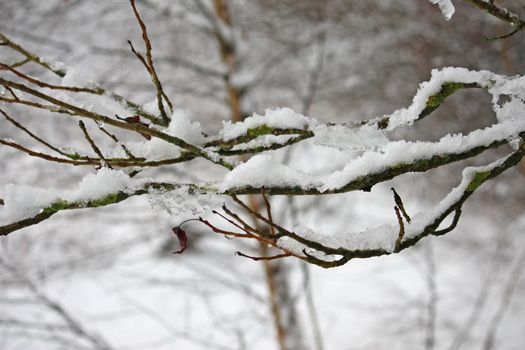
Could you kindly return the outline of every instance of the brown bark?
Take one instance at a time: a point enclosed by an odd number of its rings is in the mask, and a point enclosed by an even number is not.
[[[288,294],[286,285],[280,285],[278,276],[282,263],[278,261],[263,260],[263,267],[271,305],[270,306],[278,345],[280,350],[287,350],[287,331],[282,313],[281,294]],[[225,87],[227,92],[232,122],[241,122],[244,118],[241,109],[242,93],[235,85],[231,83],[231,74],[236,70],[237,59],[235,49],[233,45],[222,38],[219,33],[215,33],[219,44],[221,58],[228,68],[228,72],[225,77]],[[214,9],[217,16],[228,26],[232,26],[232,20],[228,5],[227,0],[214,0]],[[270,256],[269,247],[260,241],[258,249],[261,257]],[[257,211],[261,209],[258,201],[255,196],[250,196],[249,202],[252,210]]]

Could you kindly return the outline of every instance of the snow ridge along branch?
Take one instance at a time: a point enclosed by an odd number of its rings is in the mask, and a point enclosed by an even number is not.
[[[525,135],[525,122],[522,116],[511,118],[506,114],[506,109],[494,103],[499,122],[488,128],[474,131],[467,135],[448,135],[437,142],[422,142],[414,143],[403,141],[357,145],[369,149],[341,170],[321,176],[313,176],[274,162],[268,155],[255,155],[246,162],[233,167],[230,163],[226,163],[231,170],[222,182],[199,184],[157,183],[151,180],[140,182],[129,178],[132,190],[105,193],[97,199],[69,201],[61,197],[43,205],[35,215],[1,227],[0,233],[4,235],[39,222],[62,210],[104,206],[117,203],[131,196],[145,194],[151,189],[167,191],[183,187],[194,193],[237,195],[260,193],[262,189],[269,195],[316,195],[347,192],[357,190],[368,190],[374,185],[408,172],[423,171],[475,156],[488,149],[495,148]],[[112,119],[64,102],[20,84],[0,78],[3,85],[41,98],[70,113],[109,124],[117,127],[142,133],[170,141],[184,150],[177,158],[155,161],[149,161],[143,158],[104,159],[107,164],[116,167],[141,166],[159,166],[192,159],[203,154],[206,159],[214,154],[260,153],[266,150],[287,146],[306,139],[322,144],[327,135],[344,130],[357,137],[364,129],[367,137],[373,134],[372,140],[380,140],[386,133],[399,127],[409,125],[428,115],[440,105],[446,97],[460,89],[476,87],[486,89],[494,95],[495,102],[502,93],[508,95],[514,103],[522,101],[521,90],[515,88],[524,79],[519,77],[508,78],[487,72],[475,72],[457,68],[448,68],[440,71],[433,71],[431,80],[422,84],[411,105],[390,115],[367,122],[347,124],[323,124],[287,109],[268,111],[265,116],[255,115],[240,123],[226,123],[218,135],[205,138],[201,147],[194,146],[178,138],[140,124],[132,124]],[[74,165],[85,164],[100,164],[102,160],[78,156],[76,160],[64,160]],[[253,142],[265,136],[288,137],[285,141]],[[10,140],[2,140],[2,144],[17,148],[23,148]],[[20,149],[31,155],[44,157],[24,148]],[[216,156],[212,160],[220,164],[223,159]],[[267,179],[252,174],[267,173]],[[4,204],[5,211],[11,204],[8,199]],[[13,121],[6,113],[2,111],[3,115]]]

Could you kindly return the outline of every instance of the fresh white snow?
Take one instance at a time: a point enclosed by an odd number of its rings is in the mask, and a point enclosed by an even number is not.
[[[281,108],[277,109],[267,109],[264,115],[254,114],[243,121],[238,123],[233,123],[230,121],[223,122],[223,127],[219,134],[220,139],[227,141],[234,139],[247,133],[249,129],[254,129],[261,126],[267,126],[271,128],[282,129],[302,129],[307,127],[311,120],[307,117],[288,108]]]
[[[0,222],[6,224],[34,216],[50,205],[54,202],[60,200],[65,200],[71,202],[82,202],[102,198],[107,195],[121,191],[127,192],[132,191],[140,187],[146,180],[133,180],[121,170],[115,170],[104,167],[95,172],[87,175],[82,179],[77,188],[68,190],[58,189],[44,189],[23,185],[6,184],[1,191],[5,204],[0,207]]]
[[[450,20],[455,12],[455,8],[451,0],[430,0],[431,3],[434,4],[438,5],[442,13],[446,20]]]
[[[337,191],[358,178],[374,175],[393,167],[435,157],[461,153],[496,142],[507,142],[516,149],[519,145],[519,133],[525,132],[525,77],[505,77],[486,71],[472,71],[462,68],[449,67],[439,70],[433,70],[430,80],[421,84],[409,107],[394,112],[389,118],[389,124],[387,130],[381,130],[372,123],[362,125],[352,124],[324,124],[287,108],[267,110],[264,115],[254,115],[238,123],[225,122],[218,134],[219,138],[227,141],[249,134],[250,130],[262,127],[277,129],[298,129],[312,132],[313,136],[308,142],[314,145],[331,147],[343,151],[358,151],[362,153],[356,157],[351,157],[343,168],[319,173],[281,163],[274,153],[256,154],[227,173],[222,180],[201,185],[211,193],[224,192],[244,187],[290,187],[323,192]],[[414,123],[427,105],[430,97],[439,93],[445,83],[475,83],[493,95],[492,102],[498,123],[484,129],[479,129],[467,134],[446,135],[436,142],[388,141],[388,133],[397,128]],[[22,186],[7,185],[2,190],[6,205],[0,209],[2,219],[13,221],[32,216],[55,200],[82,201],[95,199],[119,191],[131,191],[144,185],[145,180],[132,180],[122,171],[102,168],[95,174],[88,174],[76,189],[65,191],[40,190]],[[328,236],[318,235],[305,228],[298,229],[298,234],[331,247],[343,247],[350,250],[377,248],[392,252],[399,229],[394,217],[394,225],[385,225],[355,233],[339,233]],[[192,122],[183,110],[175,110],[170,125],[161,131],[200,147],[214,137],[205,137],[199,123]],[[137,156],[153,161],[180,156],[181,148],[159,139],[153,138],[147,141],[126,143],[127,147]],[[416,236],[429,221],[442,213],[461,193],[476,169],[468,168],[463,175],[463,182],[444,199],[435,210],[415,215],[412,223],[406,225],[406,237]],[[291,135],[262,135],[235,146],[239,149],[285,142]],[[161,207],[173,206],[173,210],[180,211],[176,202],[181,200],[181,193],[184,188],[167,197],[161,192],[157,193],[160,199],[150,201]],[[300,253],[303,246],[287,238],[279,241],[279,246]],[[197,213],[199,205],[206,206],[205,201],[194,199],[189,212]],[[210,159],[219,156],[208,148]],[[66,76],[65,80],[70,83],[73,78]]]

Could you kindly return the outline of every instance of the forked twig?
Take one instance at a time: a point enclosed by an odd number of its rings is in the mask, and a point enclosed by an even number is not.
[[[142,36],[146,49],[146,60],[134,49],[130,40],[128,42],[133,52],[145,66],[149,73],[157,91],[157,103],[163,122],[168,124],[170,120],[164,108],[163,101],[167,103],[171,112],[173,112],[173,104],[165,93],[154,66],[152,54],[152,46],[147,32],[147,28],[136,7],[135,0],[129,0],[136,18],[142,31]]]
[[[96,145],[94,141],[89,134],[87,130],[83,121],[79,121],[79,126],[82,131],[83,132],[86,139],[94,151],[100,158],[100,166],[106,166],[110,168],[111,168],[111,166],[107,161],[97,145]]]
[[[5,87],[7,91],[11,94],[14,99],[14,100],[19,101],[20,101],[20,100],[13,90],[14,89],[12,89],[9,87]]]
[[[222,214],[214,210],[211,212],[219,216],[228,222],[242,231],[253,231],[252,228],[246,225],[243,227],[238,223],[228,218]],[[231,212],[225,210],[225,212],[231,216]],[[242,224],[245,222],[238,221]],[[223,206],[223,209],[227,207]],[[237,217],[234,217],[234,219],[237,219]]]
[[[62,151],[58,148],[50,144],[46,141],[36,135],[12,118],[4,111],[0,108],[0,114],[2,114],[6,120],[7,120],[11,123],[16,127],[23,131],[31,137],[40,143],[52,150],[62,155],[67,156],[69,156],[64,152]]]
[[[272,222],[273,222],[271,207],[270,202],[268,198],[264,189],[264,187],[261,191],[261,194],[262,196],[266,207],[268,219]],[[270,232],[272,236],[275,236],[275,228],[271,225],[269,225]]]
[[[10,65],[11,68],[17,68],[29,62],[33,62],[52,72],[56,75],[61,78],[65,77],[68,69],[56,64],[51,64],[37,55],[28,50],[4,35],[5,34],[0,33],[0,38],[5,43],[3,44],[26,57],[23,61]],[[106,94],[106,95],[126,108],[131,110],[135,113],[157,124],[162,124],[157,117],[143,110],[143,108],[136,103],[133,102],[114,92],[109,91],[100,85],[96,84],[92,89],[81,90],[84,92],[100,95]]]
[[[401,198],[394,188],[392,186],[391,190],[393,191],[394,196],[394,200],[397,207],[401,212],[406,221],[409,223],[411,222],[411,218],[410,217],[407,213],[405,209]]]
[[[119,143],[119,141],[115,134],[113,134],[106,130],[103,124],[99,124],[97,123],[99,130],[109,137],[115,142],[120,145],[120,146],[126,154],[126,155],[132,159],[137,159],[127,147],[123,144]]]
[[[199,220],[207,226],[211,228],[213,232],[228,236],[240,238],[255,238],[257,237],[249,233],[240,233],[224,230],[217,227],[211,224],[210,222],[199,217]]]
[[[222,208],[223,209],[225,213],[241,224],[243,226],[243,230],[246,230],[251,232],[257,235],[260,235],[265,236],[265,234],[258,230],[258,229],[251,226],[238,215],[229,210],[224,204]]]

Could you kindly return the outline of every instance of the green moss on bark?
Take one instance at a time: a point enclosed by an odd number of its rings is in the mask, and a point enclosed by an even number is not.
[[[473,192],[486,181],[486,180],[491,174],[490,170],[485,172],[479,172],[475,174],[473,178],[470,182],[467,188],[468,193],[469,192]]]
[[[54,202],[48,207],[43,210],[44,213],[53,213],[57,212],[61,210],[67,209],[71,207],[71,204],[68,202],[64,200],[58,200]]]
[[[432,108],[437,108],[445,99],[445,98],[449,96],[458,90],[466,87],[466,83],[449,82],[451,83],[444,83],[440,91],[436,94],[429,97],[426,103],[426,106]]]
[[[105,196],[101,198],[89,201],[87,206],[90,207],[99,207],[106,206],[112,204],[117,203],[128,197],[129,196],[122,192],[116,192],[118,193],[113,193]]]

